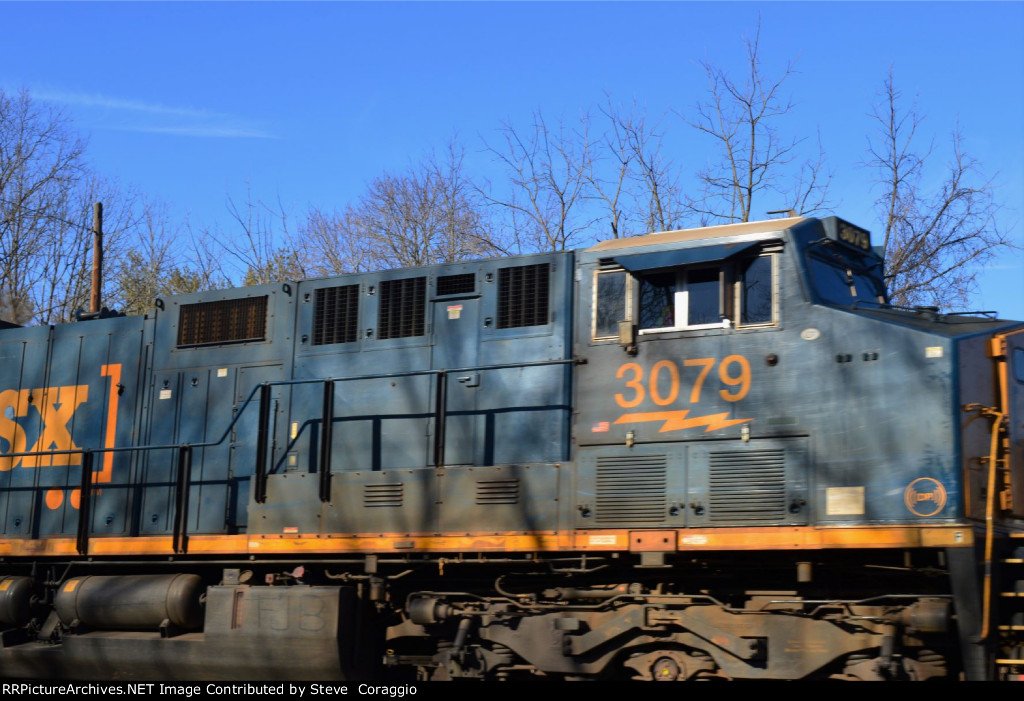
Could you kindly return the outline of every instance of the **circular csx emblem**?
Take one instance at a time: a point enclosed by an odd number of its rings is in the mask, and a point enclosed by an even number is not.
[[[944,508],[947,498],[946,490],[940,482],[932,478],[923,477],[915,480],[908,485],[904,495],[906,507],[914,514],[923,517],[933,516]]]

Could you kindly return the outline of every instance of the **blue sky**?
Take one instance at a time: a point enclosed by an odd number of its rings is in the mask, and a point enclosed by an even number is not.
[[[833,177],[834,213],[877,232],[872,175],[864,165],[871,108],[890,66],[907,101],[917,97],[925,145],[933,139],[936,162],[948,159],[948,135],[958,122],[968,150],[997,182],[1002,224],[1024,246],[1024,3],[890,2],[843,3],[777,2],[363,3],[56,3],[0,2],[0,23],[9,28],[0,47],[0,87],[8,91],[26,88],[37,98],[63,107],[89,139],[88,157],[97,170],[168,204],[173,217],[227,227],[226,197],[280,200],[297,222],[311,205],[334,210],[358,198],[367,182],[385,170],[399,171],[457,133],[466,147],[470,174],[489,175],[493,167],[480,138],[493,140],[503,119],[525,126],[534,110],[569,119],[597,108],[609,93],[617,102],[637,101],[651,118],[665,115],[666,147],[685,173],[695,172],[707,159],[709,145],[681,121],[707,89],[701,60],[738,72],[744,59],[743,36],[752,36],[760,15],[763,68],[775,75],[793,61],[796,71],[785,85],[796,106],[779,127],[795,137],[813,137],[819,129]],[[1024,320],[1024,251],[1007,252],[980,272],[980,293],[973,306]],[[758,213],[779,207],[767,198],[754,204]]]

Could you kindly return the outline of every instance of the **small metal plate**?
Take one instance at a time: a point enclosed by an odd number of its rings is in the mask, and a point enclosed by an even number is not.
[[[677,552],[678,535],[676,530],[658,530],[656,531],[630,531],[629,538],[629,551],[634,552]]]

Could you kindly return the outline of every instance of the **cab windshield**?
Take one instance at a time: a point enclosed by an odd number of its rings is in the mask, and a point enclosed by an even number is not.
[[[878,259],[851,251],[829,240],[813,245],[808,254],[809,268],[813,286],[819,298],[826,303],[845,307],[856,306],[870,306],[879,307],[886,303],[884,284],[881,278],[881,264]]]

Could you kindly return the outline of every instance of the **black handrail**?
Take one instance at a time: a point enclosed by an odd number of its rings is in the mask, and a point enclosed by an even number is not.
[[[436,381],[434,447],[434,462],[435,468],[443,468],[445,456],[445,431],[447,419],[447,372],[442,370],[438,372]]]
[[[186,443],[180,447],[178,453],[174,520],[173,525],[173,549],[176,554],[183,554],[187,552],[187,528],[188,512],[191,478],[191,465],[192,447]]]
[[[91,508],[91,490],[93,470],[93,451],[86,450],[82,452],[82,471],[79,496],[79,520],[77,526],[76,550],[81,555],[86,555],[88,551],[89,531]]]
[[[335,384],[333,380],[325,380],[324,385],[324,390],[320,439],[319,446],[319,466],[320,477],[319,484],[319,495],[321,502],[329,502],[331,497],[331,456],[333,441],[333,421],[335,396],[334,392]]]
[[[327,502],[330,498],[330,465],[334,396],[334,383],[339,382],[435,375],[437,379],[435,403],[434,465],[438,468],[444,467],[445,441],[445,425],[447,417],[447,374],[586,363],[584,359],[570,358],[566,359],[434,370],[428,370],[295,380],[269,381],[255,385],[218,440],[189,444],[173,444],[14,452],[1,454],[5,458],[74,455],[82,455],[82,467],[76,549],[80,555],[87,555],[89,541],[93,466],[96,454],[177,450],[178,456],[173,533],[173,548],[176,554],[187,554],[187,524],[191,471],[191,457],[193,449],[220,446],[230,434],[257,393],[260,392],[257,431],[258,440],[254,480],[255,500],[264,504],[266,497],[266,469],[272,387],[324,383],[323,426],[320,449],[320,499]]]
[[[254,498],[257,503],[264,503],[266,498],[266,467],[271,397],[271,384],[263,383],[260,387],[260,398],[258,420],[256,454],[254,470]]]

